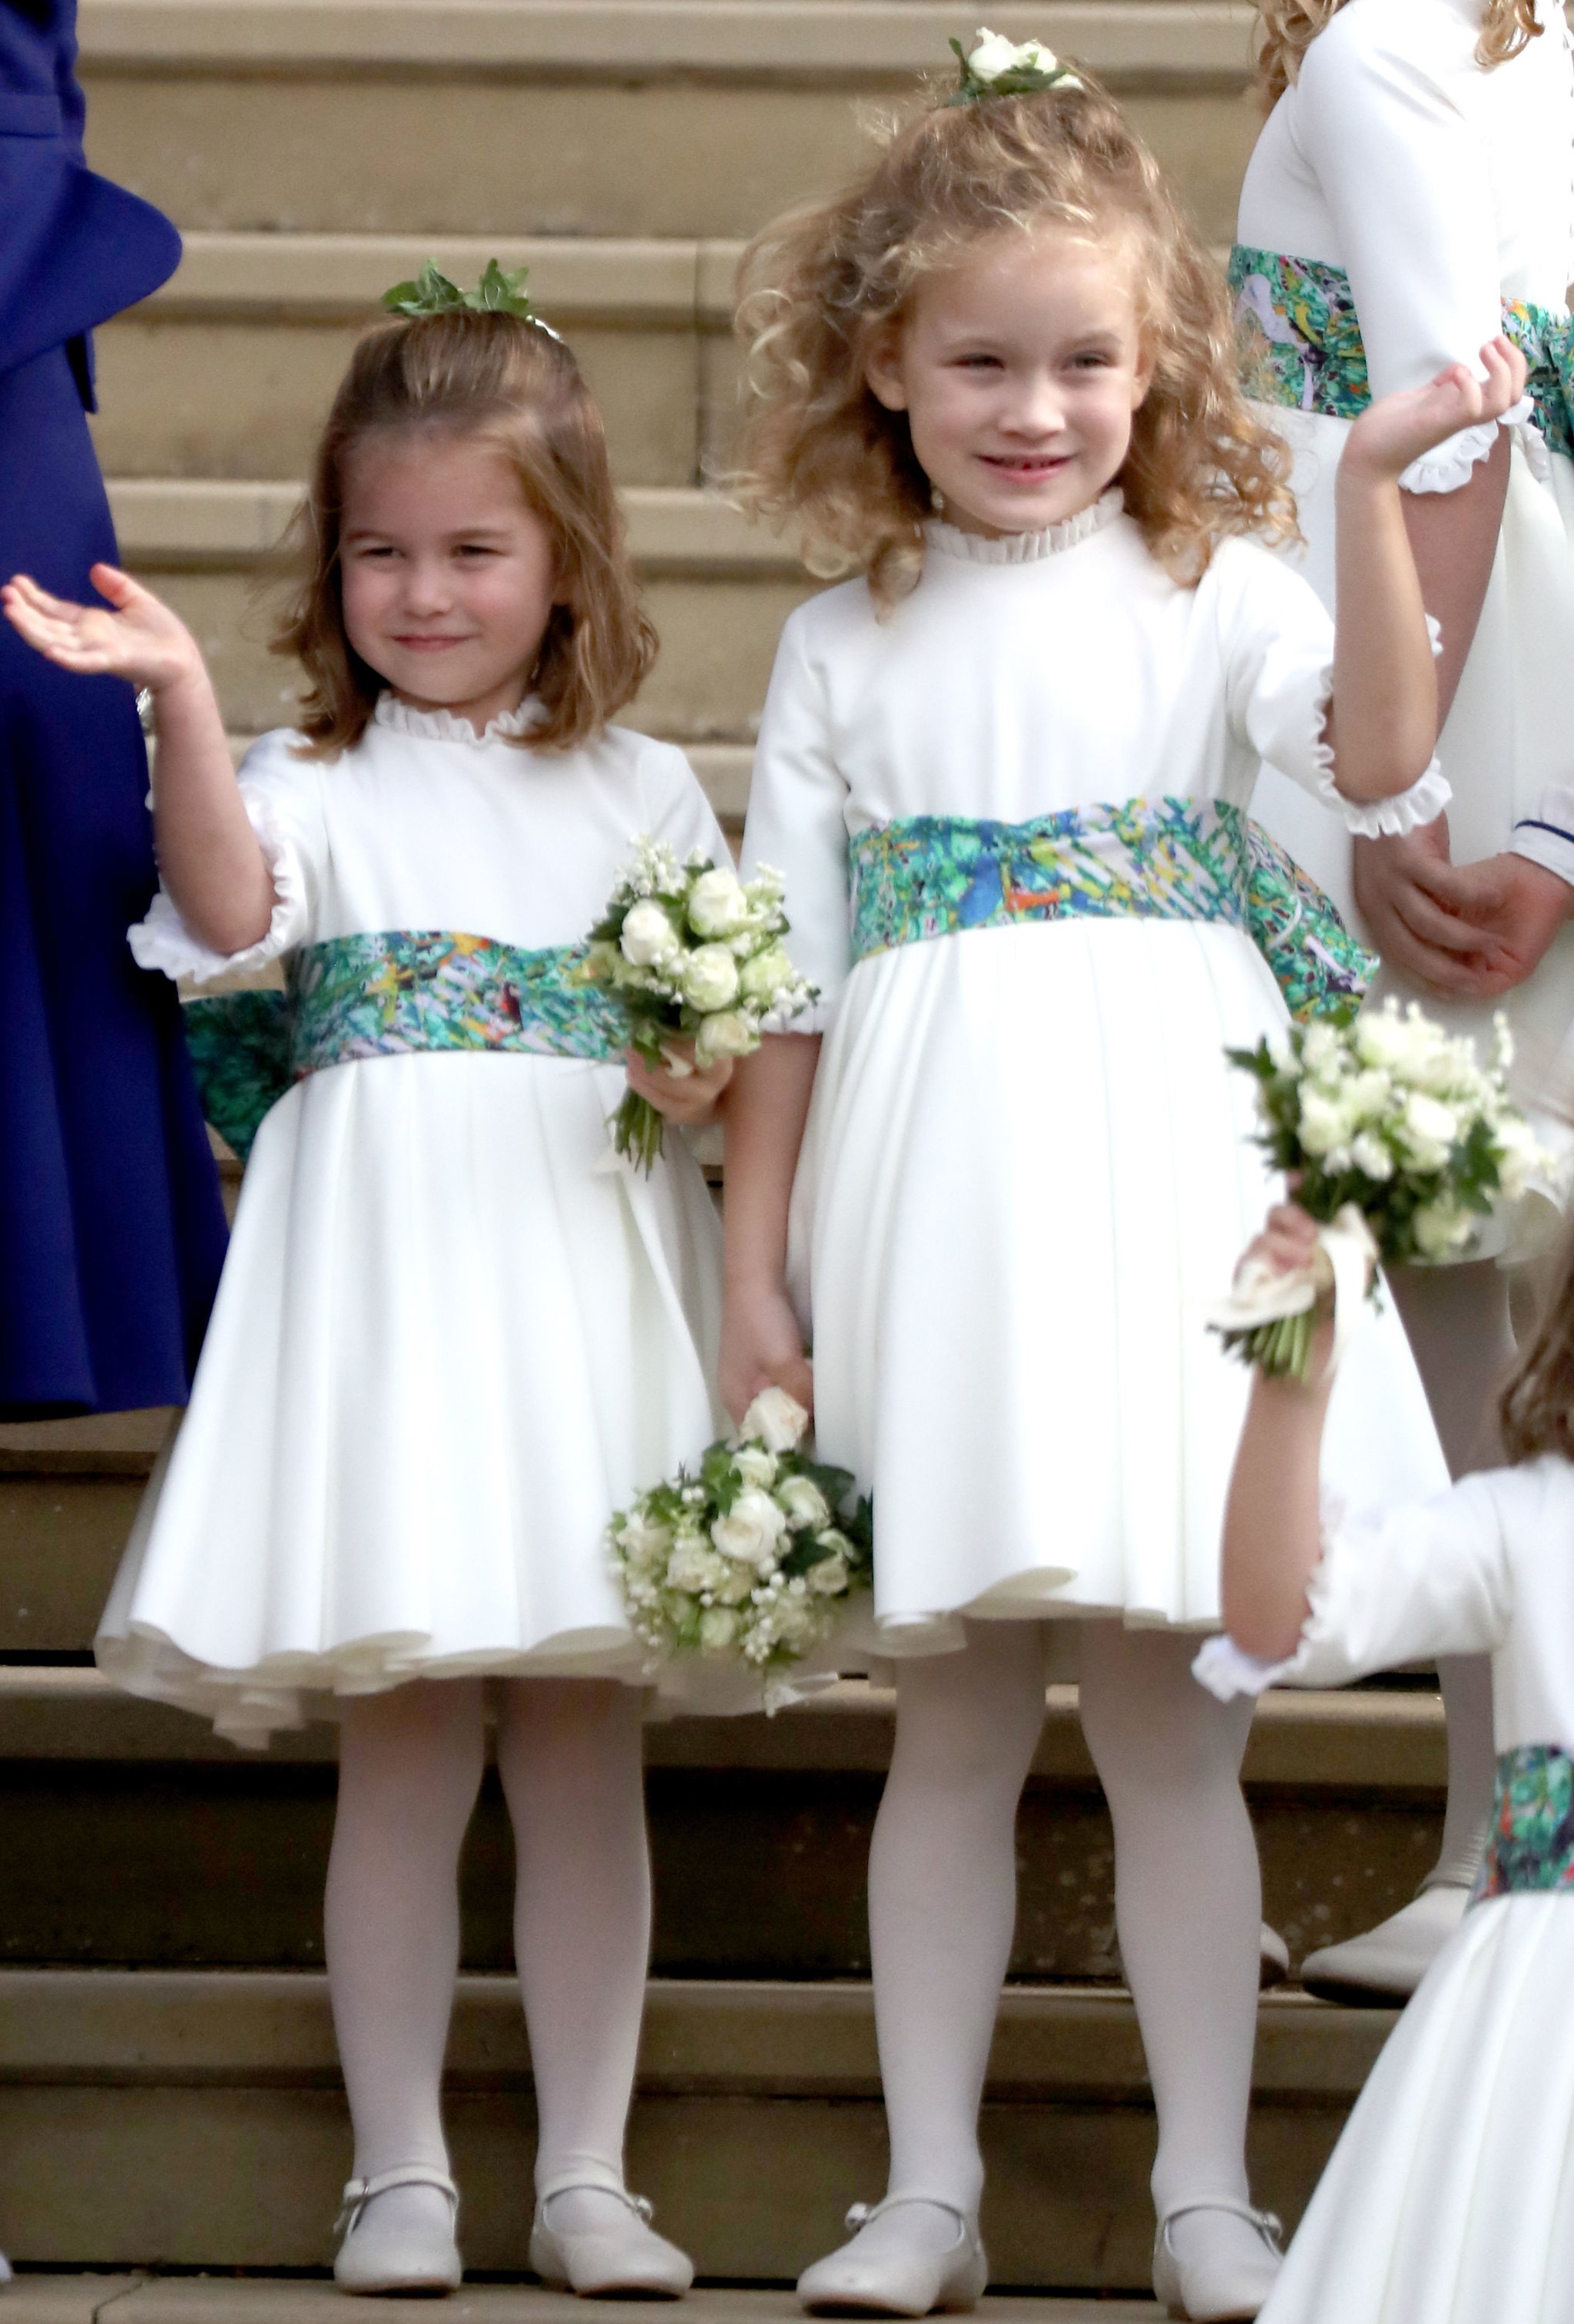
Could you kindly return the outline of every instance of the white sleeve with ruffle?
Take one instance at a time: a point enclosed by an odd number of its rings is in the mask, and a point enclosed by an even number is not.
[[[1399,27],[1353,10],[1336,18],[1310,44],[1301,63],[1295,96],[1298,137],[1335,224],[1359,320],[1374,398],[1421,387],[1451,363],[1465,362],[1481,378],[1480,347],[1501,330],[1501,293],[1494,193],[1487,152],[1460,103],[1476,73],[1473,30],[1460,23],[1457,53],[1420,54]],[[1461,487],[1492,450],[1498,426],[1528,423],[1532,408],[1527,400],[1505,419],[1464,429],[1413,463],[1400,481],[1411,493],[1448,493]]]
[[[1255,542],[1233,540],[1219,548],[1215,561],[1227,710],[1232,730],[1255,754],[1336,810],[1352,835],[1403,835],[1436,818],[1452,794],[1435,758],[1414,784],[1397,795],[1376,801],[1353,801],[1338,789],[1325,726],[1332,690],[1334,622],[1310,584],[1285,561]],[[1427,616],[1434,655],[1440,650],[1437,623]]]
[[[837,766],[829,742],[823,681],[809,650],[804,616],[814,612],[813,600],[786,622],[773,668],[756,748],[743,847],[744,876],[765,863],[784,876],[789,951],[795,968],[819,988],[818,1003],[792,1020],[792,1032],[823,1032],[852,967],[847,783]]]
[[[1436,1655],[1493,1652],[1504,1642],[1511,1612],[1511,1573],[1501,1502],[1522,1471],[1500,1471],[1468,1477],[1432,1500],[1360,1520],[1325,1511],[1322,1559],[1308,1588],[1310,1609],[1296,1654],[1276,1664],[1248,1655],[1226,1635],[1209,1639],[1192,1665],[1198,1680],[1223,1701],[1285,1683],[1311,1687],[1336,1687],[1374,1673]]]
[[[276,898],[267,931],[257,942],[229,956],[214,951],[188,929],[171,899],[162,884],[144,919],[128,931],[127,942],[139,966],[199,984],[260,967],[309,940],[316,920],[326,844],[317,792],[318,765],[297,758],[289,746],[298,739],[292,730],[280,729],[261,738],[247,753],[238,772],[241,798],[273,877]]]

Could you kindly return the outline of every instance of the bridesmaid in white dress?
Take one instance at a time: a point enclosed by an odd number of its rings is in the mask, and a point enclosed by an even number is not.
[[[1243,185],[1232,282],[1245,384],[1292,446],[1308,577],[1332,604],[1337,462],[1349,427],[1368,396],[1419,385],[1447,361],[1467,359],[1500,319],[1531,357],[1530,397],[1513,427],[1471,429],[1417,463],[1405,479],[1407,519],[1429,608],[1442,622],[1440,761],[1454,795],[1446,815],[1415,834],[1349,842],[1267,768],[1256,812],[1384,954],[1383,990],[1420,997],[1455,1030],[1484,1034],[1495,1008],[1506,1007],[1520,1051],[1519,1093],[1530,1104],[1565,1075],[1558,1056],[1574,1013],[1574,469],[1567,287],[1574,264],[1574,60],[1558,0],[1258,0],[1265,28],[1263,76],[1273,106]],[[1488,1672],[1478,1659],[1443,1665],[1450,1748],[1449,1810],[1439,1862],[1416,1900],[1375,1932],[1310,1957],[1302,1974],[1316,1991],[1380,2000],[1405,1996],[1465,1907],[1491,1807],[1493,1753]],[[1454,1474],[1496,1457],[1487,1403],[1512,1350],[1504,1260],[1512,1248],[1446,1270],[1403,1270],[1394,1286]]]
[[[1567,2324],[1574,2272],[1574,1246],[1569,1247],[1539,1328],[1502,1398],[1503,1434],[1511,1465],[1473,1474],[1434,1500],[1364,1515],[1326,1509],[1319,1537],[1318,1452],[1329,1382],[1256,1381],[1233,1482],[1225,1536],[1225,1612],[1230,1633],[1203,1648],[1198,1674],[1225,1699],[1276,1683],[1336,1686],[1397,1662],[1463,1652],[1491,1658],[1498,1777],[1489,1846],[1468,1905],[1381,2055],[1295,2236],[1262,2324]],[[1310,1258],[1314,1229],[1300,1211],[1278,1211],[1254,1250],[1289,1269]]]
[[[361,341],[329,420],[308,516],[296,616],[284,636],[313,681],[301,732],[264,737],[236,778],[201,656],[176,616],[121,574],[95,568],[114,613],[68,606],[17,580],[4,607],[23,636],[69,670],[115,669],[153,691],[160,732],[154,817],[166,892],[132,939],[144,964],[198,978],[282,956],[292,975],[293,1084],[262,1121],[189,1415],[142,1511],[100,1630],[101,1666],[131,1691],[190,1708],[242,1742],[323,1712],[340,1722],[339,1794],[326,1902],[327,1964],[356,2150],[336,2275],[346,2292],[451,2292],[461,2275],[440,2089],[458,1947],[456,1862],[482,1775],[489,1711],[518,1849],[515,1939],[539,2111],[532,2266],[578,2292],[681,2293],[693,2271],[623,2185],[623,2145],[643,2003],[650,1914],[641,1749],[643,1658],[610,1573],[604,1533],[613,1508],[702,1450],[716,1432],[709,1375],[719,1302],[718,1229],[699,1168],[677,1138],[649,1177],[611,1167],[606,1118],[624,1088],[623,1025],[571,971],[637,832],[722,859],[725,841],[681,753],[607,724],[653,659],[617,512],[599,419],[570,353],[527,313],[454,311],[389,325]],[[653,1074],[632,1062],[628,1074],[670,1115],[701,1119],[727,1076]]]

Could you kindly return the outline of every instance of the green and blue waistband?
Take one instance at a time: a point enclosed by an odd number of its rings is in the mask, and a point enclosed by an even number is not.
[[[1493,1822],[1486,1852],[1472,1894],[1472,1904],[1510,1894],[1554,1892],[1574,1894],[1574,1762],[1564,1749],[1555,1745],[1534,1745],[1510,1750],[1498,1757]]]
[[[288,963],[286,991],[231,994],[187,1004],[183,1019],[206,1117],[244,1158],[268,1109],[300,1078],[345,1063],[417,1052],[495,1051],[610,1062],[621,1057],[628,1038],[623,1011],[612,998],[576,979],[585,951],[579,945],[528,950],[464,933],[392,931],[357,934],[304,946]]]
[[[910,943],[972,929],[1079,918],[1161,918],[1223,923],[1240,928],[1257,945],[1279,982],[1289,1010],[1299,1019],[1354,1010],[1375,971],[1375,959],[1350,934],[1331,901],[1263,828],[1231,804],[1175,796],[1060,812],[1020,823],[932,816],[901,819],[862,831],[851,841],[852,949],[856,960]]]
[[[1238,244],[1231,253],[1228,278],[1234,312],[1238,366],[1243,390],[1252,400],[1337,418],[1356,419],[1372,401],[1367,362],[1348,276],[1336,266]],[[1528,365],[1527,392],[1534,406],[1534,423],[1551,451],[1574,456],[1574,320],[1539,305],[1505,300],[1502,306],[1502,330],[1523,353]]]

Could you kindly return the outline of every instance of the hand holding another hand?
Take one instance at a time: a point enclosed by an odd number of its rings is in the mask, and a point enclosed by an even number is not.
[[[1381,955],[1428,991],[1444,997],[1481,1000],[1501,997],[1532,975],[1574,908],[1574,890],[1556,874],[1523,858],[1507,853],[1459,867],[1450,862],[1447,820],[1441,816],[1407,835],[1355,842],[1355,893]]]

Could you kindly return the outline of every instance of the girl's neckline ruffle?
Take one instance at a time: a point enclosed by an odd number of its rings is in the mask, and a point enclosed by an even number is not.
[[[373,723],[412,738],[452,742],[479,747],[497,740],[510,741],[526,734],[540,716],[539,706],[529,698],[514,711],[495,716],[479,734],[468,721],[442,707],[431,711],[418,710],[386,689],[377,697]]]
[[[940,554],[978,565],[998,567],[1032,564],[1068,551],[1104,530],[1123,513],[1124,501],[1120,489],[1114,485],[1088,508],[1048,529],[993,538],[968,532],[938,519],[924,525],[926,545]]]

